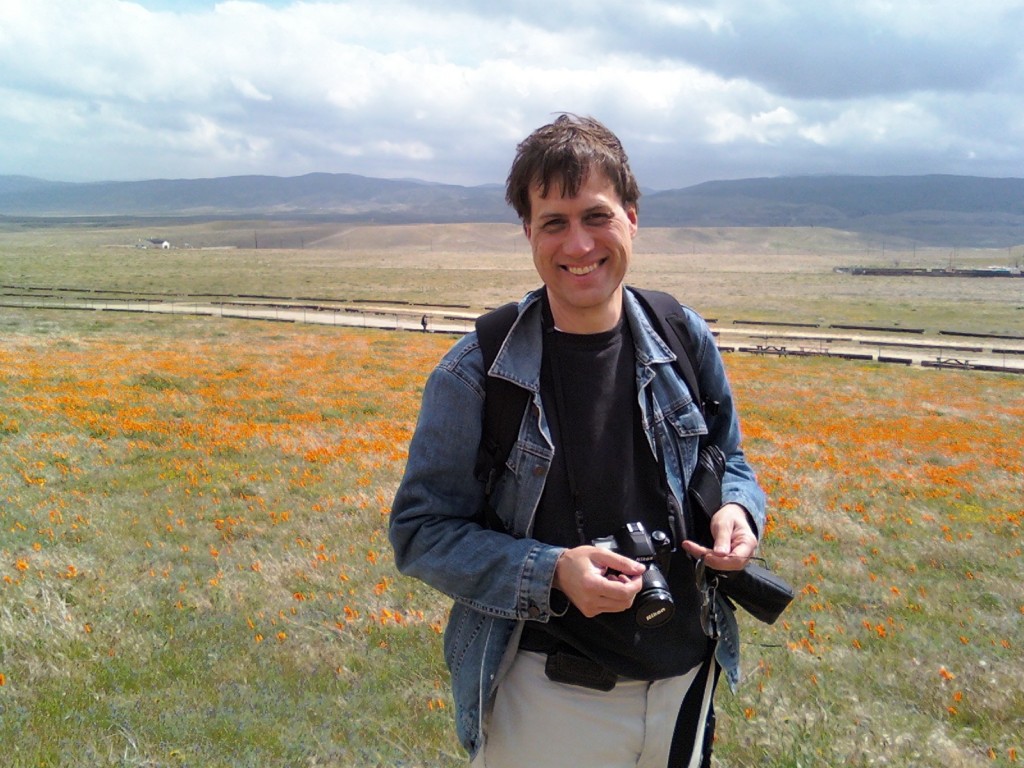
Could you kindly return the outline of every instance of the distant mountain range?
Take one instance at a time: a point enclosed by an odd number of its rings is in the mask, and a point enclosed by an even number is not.
[[[716,181],[676,190],[649,192],[640,199],[641,225],[664,227],[720,227],[811,226],[835,228],[934,245],[1005,247],[1024,244],[1024,179],[927,175],[923,176],[808,176]],[[206,179],[79,183],[52,182],[21,176],[0,176],[0,221],[28,217],[192,217],[201,218],[272,217],[391,223],[515,222],[500,185],[463,186],[408,180],[388,180],[348,174],[316,173],[297,177],[243,176]]]

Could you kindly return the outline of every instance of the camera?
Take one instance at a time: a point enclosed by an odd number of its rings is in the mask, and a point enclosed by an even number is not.
[[[613,535],[592,540],[591,545],[612,551],[644,564],[647,568],[642,577],[642,588],[636,597],[634,604],[637,610],[636,619],[639,626],[651,628],[660,626],[670,620],[674,613],[674,603],[667,580],[663,573],[668,571],[672,546],[669,536],[658,529],[649,534],[641,522],[633,522],[625,525]]]

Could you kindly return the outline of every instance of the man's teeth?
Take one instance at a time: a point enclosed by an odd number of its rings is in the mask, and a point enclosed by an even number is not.
[[[592,264],[584,266],[568,266],[566,267],[569,272],[574,275],[580,276],[588,274],[593,271],[599,266],[596,262]]]

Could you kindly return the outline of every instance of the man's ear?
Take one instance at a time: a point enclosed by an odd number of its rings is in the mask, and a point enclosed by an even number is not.
[[[531,236],[531,228],[529,222],[523,221],[523,231],[525,236],[529,240]]]

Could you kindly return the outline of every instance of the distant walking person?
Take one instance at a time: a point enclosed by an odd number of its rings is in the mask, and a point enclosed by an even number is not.
[[[389,533],[399,568],[454,598],[443,646],[452,677],[457,733],[475,768],[539,768],[584,765],[610,768],[708,765],[713,735],[713,695],[720,668],[736,681],[739,643],[731,606],[699,579],[707,567],[729,572],[742,569],[754,554],[765,519],[765,497],[741,449],[738,417],[721,358],[709,328],[693,310],[668,301],[690,333],[705,414],[692,394],[669,346],[655,329],[638,293],[624,286],[638,224],[639,189],[619,140],[597,120],[564,115],[533,132],[520,144],[506,184],[506,199],[519,215],[543,286],[526,295],[511,314],[492,364],[486,370],[480,332],[465,335],[444,357],[428,378],[403,480],[393,502]],[[721,501],[698,522],[686,498],[704,434],[725,454]],[[481,469],[496,452],[485,428],[485,412],[510,391],[524,390],[509,453]],[[704,547],[694,539],[701,524],[710,531]]]
[[[428,317],[425,313],[421,318],[421,324],[423,332],[426,332],[428,329]]]

